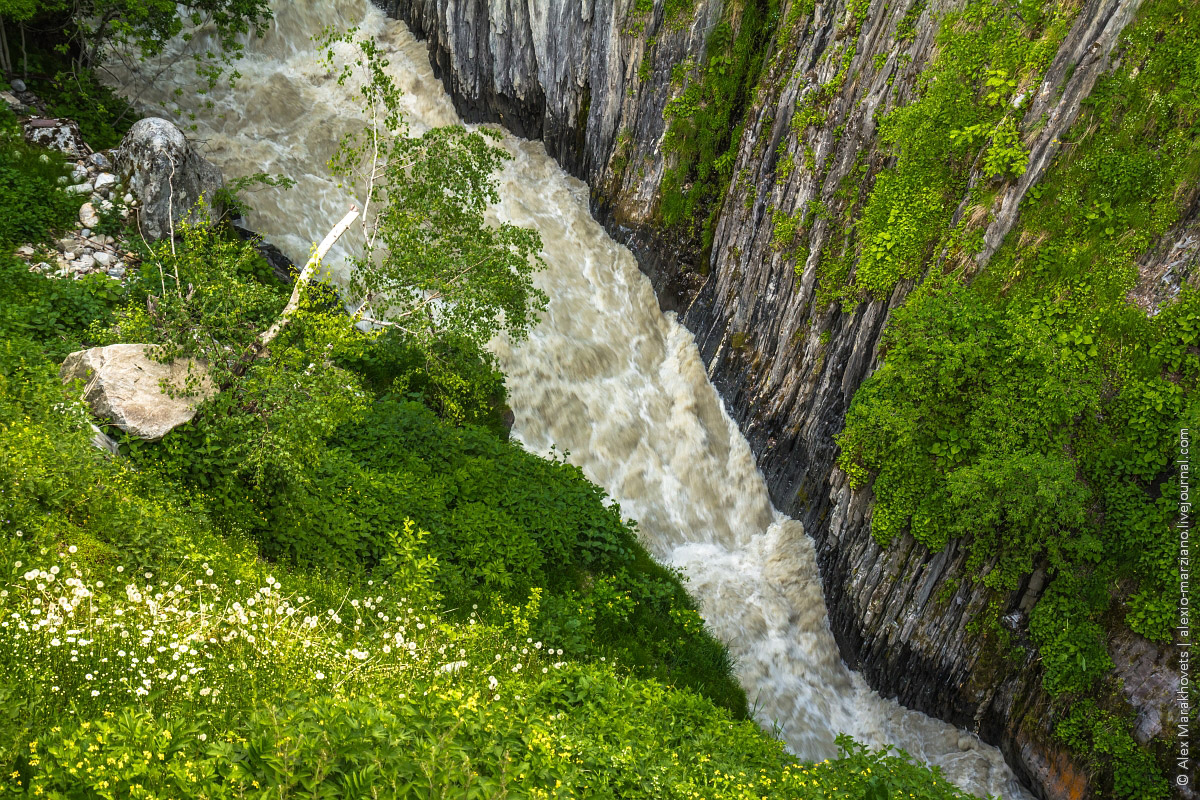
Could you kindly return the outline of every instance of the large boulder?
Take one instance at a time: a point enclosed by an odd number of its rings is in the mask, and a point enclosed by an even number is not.
[[[142,234],[151,241],[169,237],[182,221],[194,222],[197,218],[197,203],[202,196],[211,207],[216,204],[216,192],[223,184],[220,170],[201,155],[187,140],[183,133],[169,121],[159,118],[145,118],[134,124],[115,153],[115,164],[117,171],[139,203],[138,220]]]
[[[65,383],[77,380],[85,381],[83,397],[97,417],[108,420],[126,432],[149,441],[158,440],[174,428],[192,419],[200,402],[213,396],[217,391],[202,362],[185,359],[162,363],[152,359],[153,346],[141,344],[118,344],[75,352],[69,355],[61,367],[60,376]]]

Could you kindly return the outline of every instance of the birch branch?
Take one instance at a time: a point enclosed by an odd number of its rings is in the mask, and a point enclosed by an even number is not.
[[[308,284],[320,263],[332,247],[360,215],[356,206],[351,206],[350,210],[343,218],[326,236],[318,246],[295,280],[291,296],[276,321],[252,343],[248,351],[232,371],[234,376],[241,376],[246,372],[253,361],[264,356],[270,343],[275,339],[287,324],[299,305],[302,290]]]

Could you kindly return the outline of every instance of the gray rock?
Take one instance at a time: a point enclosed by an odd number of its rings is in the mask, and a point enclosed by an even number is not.
[[[116,261],[116,257],[112,254],[104,251],[100,251],[93,254],[94,263],[106,268],[112,265]]]
[[[76,123],[69,120],[35,118],[24,121],[22,125],[24,138],[31,144],[59,151],[71,157],[80,157],[87,152],[87,147]]]
[[[95,191],[99,192],[109,190],[118,183],[118,179],[114,174],[107,172],[101,172],[95,179],[93,183]]]
[[[112,164],[108,157],[102,153],[98,152],[89,156],[88,160],[92,165],[101,170],[108,171],[112,169]]]
[[[148,117],[135,123],[115,154],[116,169],[140,204],[138,219],[140,230],[150,241],[165,238],[183,221],[195,221],[197,217],[196,203],[203,197],[209,203],[215,202],[214,194],[223,184],[220,171],[193,148],[179,129],[167,120]]]
[[[88,172],[86,168],[81,165],[76,165],[73,169],[71,179],[76,183],[83,183],[87,182],[88,176]]]
[[[126,267],[119,262],[106,271],[109,277],[117,279],[120,279],[124,277],[126,273]]]
[[[66,187],[64,191],[69,194],[90,194],[94,188],[91,183],[81,183],[83,184],[74,185]]]
[[[88,228],[84,228],[80,230],[80,236],[86,239],[91,237],[92,231]],[[84,248],[85,250],[88,248]]]
[[[20,78],[15,78],[10,81],[10,85],[14,91],[19,92],[25,92],[27,89],[26,84]]]
[[[148,356],[154,346],[141,344],[119,344],[73,352],[65,360],[59,372],[63,382],[85,381],[82,398],[98,417],[108,420],[130,434],[151,441],[159,439],[175,427],[192,419],[200,402],[213,396],[217,392],[203,363],[192,360],[177,360],[168,364],[159,363]],[[171,397],[161,389],[164,384],[179,393],[190,390],[186,396]]]
[[[82,205],[79,212],[79,221],[86,228],[93,228],[99,225],[100,221],[99,217],[92,203],[89,202]]]
[[[96,266],[96,260],[92,255],[84,254],[79,257],[77,261],[77,265],[80,269],[89,270]]]

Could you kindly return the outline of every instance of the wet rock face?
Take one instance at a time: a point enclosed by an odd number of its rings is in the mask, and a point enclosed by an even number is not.
[[[663,309],[676,310],[694,334],[710,376],[754,450],[777,507],[802,521],[817,545],[830,621],[844,658],[885,695],[979,733],[1001,747],[1014,770],[1042,798],[1094,797],[1086,768],[1051,736],[1052,721],[1036,655],[1013,662],[967,625],[987,601],[982,593],[957,584],[967,555],[954,544],[935,555],[909,538],[882,551],[870,536],[871,493],[852,493],[836,463],[835,439],[856,389],[877,366],[880,337],[892,310],[901,304],[913,285],[903,281],[886,300],[861,302],[848,310],[817,303],[818,255],[835,235],[848,199],[837,190],[850,183],[861,206],[888,157],[877,138],[878,119],[911,99],[917,78],[933,57],[936,18],[963,5],[962,0],[872,4],[858,31],[847,79],[827,104],[823,122],[797,134],[789,124],[800,101],[838,72],[851,12],[844,0],[818,4],[787,37],[777,38],[745,122],[729,189],[717,222],[710,258],[704,261],[694,240],[661,228],[655,219],[663,167],[664,106],[673,95],[672,68],[690,58],[703,63],[707,36],[721,16],[720,0],[699,3],[684,22],[666,20],[663,0],[640,17],[628,0],[522,0],[502,5],[476,0],[376,0],[429,41],[430,59],[467,120],[499,121],[520,135],[541,137],[562,165],[591,186],[593,211],[614,237],[630,246],[653,282]],[[1112,63],[1117,41],[1142,0],[1086,0],[1030,102],[1024,128],[1034,130],[1028,171],[994,200],[978,262],[985,263],[1013,227],[1024,193],[1043,175],[1096,80]],[[1200,273],[1200,202],[1194,198],[1189,213],[1139,264],[1143,278],[1134,298],[1148,309]],[[1124,680],[1125,695],[1138,714],[1139,737],[1170,727],[1157,690],[1174,680],[1167,654],[1133,634],[1112,652],[1118,676],[1146,675]],[[818,199],[832,212],[809,227],[808,256],[798,265],[771,246],[771,208],[788,214]],[[1019,636],[1046,580],[1035,571],[1004,608]],[[796,170],[780,181],[777,160],[789,156],[798,164],[809,154],[825,171]],[[897,46],[897,28],[911,12],[915,34]]]
[[[122,142],[114,157],[117,170],[139,202],[138,222],[143,235],[152,241],[168,237],[180,223],[195,219],[197,201],[203,197],[211,205],[216,192],[223,184],[220,171],[197,151],[178,128],[168,121],[160,118],[146,118],[135,123]]]

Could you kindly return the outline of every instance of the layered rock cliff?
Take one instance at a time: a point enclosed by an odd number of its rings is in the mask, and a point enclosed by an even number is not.
[[[722,16],[736,28],[741,11],[703,0],[681,12],[670,2],[523,0],[381,0],[381,5],[429,40],[430,58],[465,119],[501,122],[520,135],[540,138],[565,168],[591,185],[594,212],[616,238],[630,246],[655,285],[663,309],[676,310],[695,336],[711,377],[752,446],[778,508],[801,520],[817,544],[830,620],[845,659],[885,695],[968,728],[1001,747],[1016,772],[1037,794],[1049,798],[1081,798],[1097,793],[1083,762],[1055,739],[1035,648],[1017,661],[1003,657],[972,622],[989,599],[982,587],[963,581],[967,555],[956,541],[936,554],[906,536],[883,551],[870,535],[871,492],[852,492],[837,465],[835,439],[856,389],[877,365],[880,337],[891,312],[903,302],[913,283],[903,280],[888,297],[842,307],[819,294],[821,254],[839,243],[849,208],[864,203],[876,175],[891,162],[878,137],[879,119],[912,98],[918,76],[934,56],[938,17],[963,5],[959,0],[903,0],[899,3],[784,3],[778,8],[763,71],[745,108],[730,182],[706,248],[695,231],[664,228],[660,214],[666,104],[679,93],[681,72],[693,75]],[[1029,153],[1028,169],[988,201],[977,264],[986,264],[1016,223],[1021,200],[1045,173],[1098,77],[1118,60],[1120,35],[1138,11],[1139,0],[1085,0],[1024,108],[1021,126]],[[1171,714],[1164,693],[1175,678],[1166,652],[1130,633],[1112,652],[1141,739],[1163,748]],[[1193,277],[1200,259],[1200,208],[1194,191],[1185,217],[1141,261],[1136,301],[1149,310]],[[811,215],[800,255],[773,245],[772,214],[793,214],[819,205],[826,213]],[[1006,601],[1005,622],[1022,641],[1025,621],[1046,581],[1038,569]],[[794,113],[816,91],[824,91],[822,121],[806,128],[792,124]],[[783,169],[784,162],[821,168]],[[969,208],[965,196],[954,222]]]

